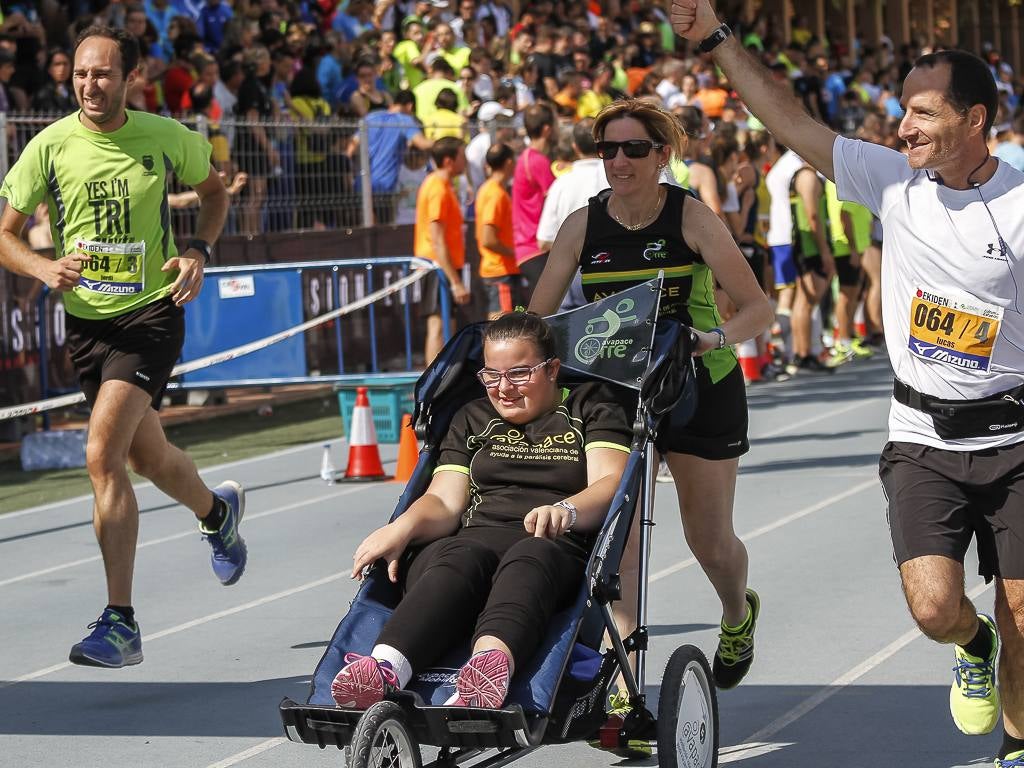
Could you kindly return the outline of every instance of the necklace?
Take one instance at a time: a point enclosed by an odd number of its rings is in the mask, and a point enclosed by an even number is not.
[[[638,223],[634,224],[628,224],[612,211],[609,204],[608,211],[609,215],[621,226],[630,231],[637,231],[649,225],[659,214],[663,200],[664,190],[659,186],[658,198],[650,215]]]

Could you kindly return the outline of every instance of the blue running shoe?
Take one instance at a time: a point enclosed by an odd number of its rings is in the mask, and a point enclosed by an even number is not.
[[[88,625],[93,633],[72,647],[69,658],[72,663],[87,666],[115,668],[139,664],[143,661],[141,634],[137,624],[133,627],[128,624],[120,613],[108,606],[97,621]]]
[[[200,520],[200,533],[210,544],[212,551],[211,560],[212,570],[224,586],[235,584],[243,575],[247,560],[247,548],[237,529],[244,515],[245,500],[243,488],[237,482],[227,481],[213,489],[213,494],[226,503],[227,511],[219,531],[210,531],[204,528]]]

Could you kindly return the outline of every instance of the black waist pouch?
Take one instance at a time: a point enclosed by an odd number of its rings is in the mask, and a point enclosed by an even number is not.
[[[897,402],[928,414],[932,417],[935,431],[942,440],[952,440],[1024,432],[1024,385],[985,398],[973,400],[945,400],[922,394],[897,379],[894,383],[893,395]]]

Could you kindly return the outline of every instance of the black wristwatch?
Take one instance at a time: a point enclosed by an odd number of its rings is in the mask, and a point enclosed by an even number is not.
[[[202,253],[204,259],[204,263],[209,263],[211,256],[211,245],[202,239],[194,238],[187,241],[185,250],[194,249]]]
[[[732,35],[732,31],[727,24],[722,24],[699,43],[696,50],[701,53],[708,53],[723,42]]]

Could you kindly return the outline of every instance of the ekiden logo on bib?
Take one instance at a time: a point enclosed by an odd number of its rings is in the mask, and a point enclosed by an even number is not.
[[[994,347],[999,333],[1003,312],[1003,308],[970,297],[948,296],[943,293],[919,288],[911,299],[908,348],[917,357],[933,362],[949,365],[960,369],[984,372],[989,370]]]
[[[145,288],[145,242],[114,243],[91,241],[81,239],[76,241],[75,248],[77,252],[89,257],[83,264],[81,280],[77,289],[99,294],[112,295],[132,295],[142,293]]]

